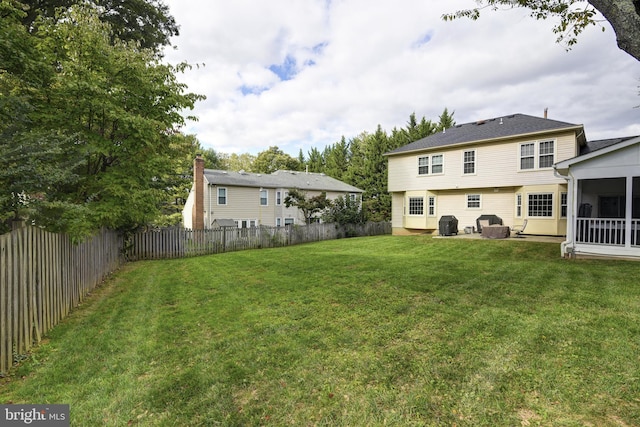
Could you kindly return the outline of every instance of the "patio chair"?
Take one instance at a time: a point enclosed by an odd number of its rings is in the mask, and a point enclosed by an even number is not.
[[[521,235],[524,231],[527,225],[528,220],[526,219],[524,219],[523,224],[520,226],[513,226],[511,229],[512,232],[515,232],[516,235],[514,237],[520,238],[522,237]]]

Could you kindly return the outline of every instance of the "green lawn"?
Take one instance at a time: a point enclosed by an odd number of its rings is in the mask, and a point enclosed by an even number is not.
[[[70,403],[72,425],[247,426],[261,425],[390,426],[639,426],[640,414],[640,262],[559,259],[559,245],[524,241],[496,241],[383,236],[322,242],[293,247],[239,252],[179,260],[130,263],[51,333],[46,342],[0,386],[0,403]]]

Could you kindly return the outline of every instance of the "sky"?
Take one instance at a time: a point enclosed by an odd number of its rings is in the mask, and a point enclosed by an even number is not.
[[[172,47],[165,50],[165,60],[173,64],[186,62],[194,66],[178,78],[189,87],[187,91],[207,96],[190,113],[200,120],[187,122],[182,131],[196,136],[204,148],[212,148],[219,153],[256,154],[274,145],[293,156],[336,143],[344,136],[348,140],[365,132],[374,133],[379,124],[384,131],[405,127],[411,114],[435,121],[446,107],[458,124],[520,113],[542,117],[547,107],[549,119],[584,125],[588,140],[640,135],[640,78],[640,63],[617,47],[612,27],[605,21],[586,30],[571,50],[555,42],[557,35],[552,32],[554,21],[537,21],[524,9],[485,11],[477,22],[464,19],[444,22],[441,15],[476,6],[474,0],[164,0],[180,27],[180,35],[172,39]]]

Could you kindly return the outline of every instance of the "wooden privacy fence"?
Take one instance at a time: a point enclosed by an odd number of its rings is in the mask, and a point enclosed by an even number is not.
[[[218,229],[198,230],[190,230],[179,227],[160,229],[153,229],[136,233],[126,240],[125,249],[127,261],[178,258],[243,250],[287,246],[316,241],[337,239],[339,238],[391,234],[391,224],[387,222],[370,222],[362,225],[347,225],[343,226],[330,223],[319,223],[302,226],[271,227],[263,226],[250,228],[223,227]]]
[[[68,236],[51,233],[35,227],[25,227],[0,236],[0,374],[7,372],[15,360],[28,352],[32,346],[40,341],[43,335],[61,320],[75,307],[110,273],[119,268],[122,263],[122,240],[116,232],[104,230],[92,238],[80,244],[73,244]]]
[[[6,373],[15,361],[19,361],[54,326],[59,322],[111,273],[116,270],[126,261],[176,258],[241,250],[284,246],[345,237],[367,236],[391,234],[391,223],[382,222],[359,225],[313,224],[306,226],[267,227],[247,228],[223,228],[215,230],[186,230],[181,227],[141,231],[125,237],[114,231],[102,230],[99,234],[79,244],[73,244],[68,236],[51,233],[35,227],[25,227],[0,236],[0,374]]]

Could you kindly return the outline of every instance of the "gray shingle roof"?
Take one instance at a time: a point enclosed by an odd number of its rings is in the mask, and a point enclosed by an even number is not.
[[[623,137],[615,138],[600,140],[589,141],[581,147],[580,152],[580,156],[591,153],[598,150],[638,137],[639,136],[633,136],[629,137]]]
[[[219,185],[272,188],[297,188],[303,190],[326,191],[359,193],[364,191],[324,174],[288,171],[277,171],[271,174],[262,174],[206,169],[205,168],[204,173],[209,183]]]
[[[574,124],[517,113],[506,116],[457,125],[438,133],[416,141],[386,153],[386,155],[391,155],[452,145],[477,142],[518,136],[519,135],[532,134],[564,129],[579,129],[583,126]]]

